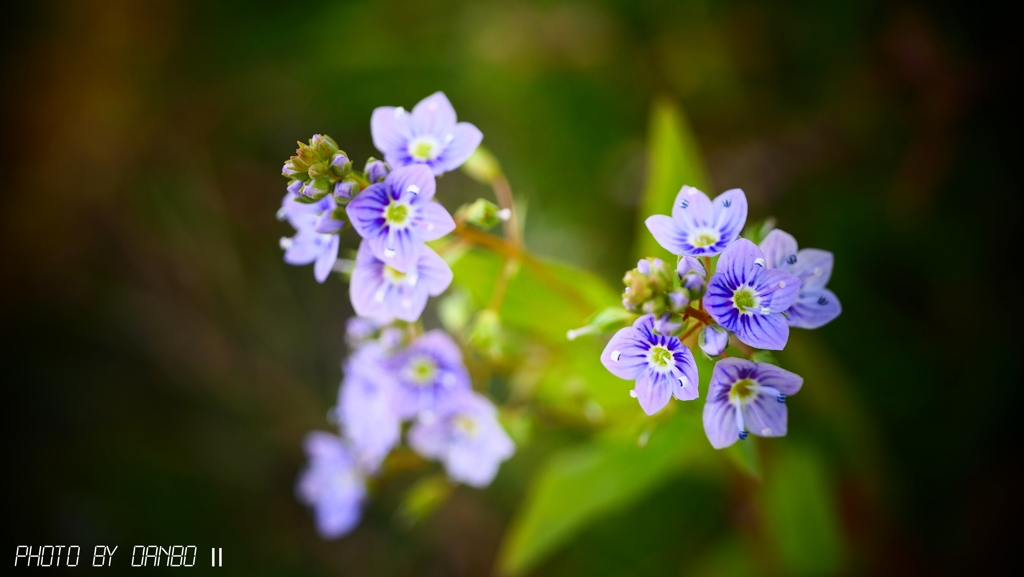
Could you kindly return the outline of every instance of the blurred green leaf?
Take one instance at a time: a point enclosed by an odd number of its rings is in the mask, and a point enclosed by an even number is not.
[[[506,535],[498,562],[501,573],[518,575],[530,570],[556,549],[568,541],[590,522],[613,511],[625,508],[667,480],[685,464],[692,461],[706,442],[699,424],[689,415],[679,415],[655,429],[650,435],[644,447],[640,448],[635,438],[606,439],[553,456],[537,475],[525,501]]]
[[[654,240],[643,221],[655,214],[670,214],[675,197],[683,185],[693,186],[713,196],[703,158],[691,127],[682,110],[670,100],[662,99],[655,102],[650,119],[647,147],[647,169],[646,182],[638,214],[637,237],[634,244],[636,258],[657,256],[667,260],[672,256]]]
[[[777,446],[762,488],[762,500],[767,532],[776,542],[785,575],[824,575],[836,573],[840,567],[842,551],[841,536],[836,509],[836,491],[826,473],[826,468],[820,456],[809,448],[802,448],[789,443]]]
[[[742,471],[755,479],[761,479],[761,466],[758,451],[759,442],[756,437],[751,436],[743,442],[737,442],[723,451],[730,461]]]
[[[595,311],[618,304],[618,294],[593,273],[557,262],[538,259],[532,259],[522,264],[510,280],[499,312],[503,325],[524,331],[554,343],[565,342],[567,330],[582,326]],[[483,308],[489,301],[502,268],[503,256],[477,249],[470,249],[452,264],[456,283],[467,289],[478,307]]]

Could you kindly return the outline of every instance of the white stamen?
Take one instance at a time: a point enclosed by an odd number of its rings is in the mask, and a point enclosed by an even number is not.
[[[611,356],[612,360],[618,362],[621,356],[621,352],[618,350],[613,350],[611,354]]]
[[[629,391],[630,397],[635,398],[637,398],[637,393],[635,389]]]
[[[736,424],[739,431],[741,432],[745,430],[745,425],[741,407],[737,406],[735,411],[736,415]]]
[[[495,215],[502,221],[507,221],[511,218],[512,212],[510,208],[505,208],[499,210]]]
[[[411,193],[415,195],[418,195],[420,191],[420,187],[414,184],[412,184],[408,186],[406,190]]]
[[[765,266],[765,260],[762,258],[758,258],[754,261],[756,265],[763,267]]]
[[[399,119],[403,117],[405,115],[405,111],[403,107],[397,107],[394,111],[394,117],[395,119]]]
[[[390,257],[395,257],[396,251],[392,248],[385,248],[384,253],[385,257],[391,258]]]
[[[288,250],[292,246],[293,242],[292,238],[285,237],[281,237],[279,243],[280,248],[283,250]]]

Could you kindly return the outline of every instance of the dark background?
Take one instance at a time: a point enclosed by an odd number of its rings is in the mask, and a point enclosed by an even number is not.
[[[441,89],[502,161],[514,189],[529,199],[526,241],[532,250],[594,270],[613,284],[628,266],[645,161],[643,144],[651,103],[661,95],[682,104],[701,143],[717,191],[740,186],[749,194],[752,220],[771,214],[804,245],[833,250],[838,264],[831,285],[844,304],[844,316],[811,337],[838,359],[875,434],[869,442],[882,463],[877,489],[840,507],[850,562],[843,574],[986,573],[1016,560],[1022,497],[1018,434],[1021,289],[1010,273],[1019,267],[1020,151],[1020,20],[997,4],[872,2],[436,2],[301,3],[78,0],[3,7],[3,109],[2,297],[7,555],[19,544],[95,544],[188,543],[218,547],[248,575],[486,575],[523,487],[506,479],[484,492],[460,489],[434,517],[410,531],[397,529],[391,518],[404,478],[383,487],[356,533],[338,542],[321,542],[292,491],[305,431],[322,427],[340,377],[344,319],[351,313],[343,284],[316,285],[309,269],[284,266],[276,240],[289,230],[272,218],[285,184],[278,171],[298,140],[325,131],[358,161],[373,153],[367,122],[375,105],[411,105]],[[661,537],[683,516],[702,527],[743,526],[745,518],[702,506],[668,487],[592,527],[538,570],[538,574],[694,574],[686,559]],[[444,177],[447,207],[489,192],[460,173]],[[775,574],[777,569],[754,566],[749,574]],[[529,453],[512,470],[530,469]]]

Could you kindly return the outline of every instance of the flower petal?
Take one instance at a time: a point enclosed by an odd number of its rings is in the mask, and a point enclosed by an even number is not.
[[[800,375],[768,363],[755,363],[755,367],[750,377],[756,381],[758,385],[771,387],[786,395],[794,395],[799,391],[803,383],[803,379]]]
[[[371,115],[371,132],[374,145],[377,149],[386,155],[390,153],[394,154],[405,149],[407,141],[410,137],[409,128],[409,118],[406,112],[395,107],[386,106],[376,108]]]
[[[442,420],[435,419],[427,423],[421,419],[416,422],[407,434],[407,440],[411,448],[422,456],[431,459],[441,458],[447,447],[447,432]]]
[[[735,407],[729,402],[728,395],[732,384],[736,379],[729,373],[734,373],[738,370],[731,361],[741,360],[729,358],[716,363],[711,379],[703,412],[703,423],[706,435],[713,447],[720,450],[735,443],[739,438],[735,415]]]
[[[672,218],[685,235],[699,228],[711,227],[715,216],[715,210],[708,196],[700,190],[690,186],[683,186],[675,199],[672,210]]]
[[[682,401],[686,401],[695,399],[699,397],[698,382],[698,370],[693,355],[687,347],[679,343],[679,350],[673,350],[676,368],[686,380],[685,384],[676,379],[672,387],[672,394],[678,399]]]
[[[653,315],[645,315],[636,321],[633,326],[620,329],[608,343],[601,355],[601,362],[611,373],[620,378],[628,380],[636,380],[647,367],[647,352],[651,346],[649,337],[653,321]]]
[[[381,182],[368,187],[355,197],[346,207],[346,213],[353,227],[360,236],[365,239],[379,237],[385,229],[385,211],[391,199],[388,193],[389,187]]]
[[[672,254],[679,255],[685,254],[687,243],[687,235],[685,231],[680,228],[675,220],[665,215],[653,215],[646,219],[645,224],[658,243]]]
[[[696,273],[702,278],[707,278],[707,273],[703,264],[700,259],[693,256],[683,256],[677,264],[676,271],[680,279],[690,273]]]
[[[296,235],[291,238],[291,242],[284,254],[284,260],[287,264],[296,265],[305,265],[315,261],[319,255],[321,250],[320,234],[310,229],[305,229],[299,231]]]
[[[755,292],[761,297],[761,306],[767,307],[774,313],[780,313],[789,308],[796,299],[801,289],[801,283],[800,279],[783,270],[777,269],[765,269],[758,274],[754,287]]]
[[[771,313],[766,315],[758,314],[744,314],[738,316],[738,329],[731,329],[741,341],[752,347],[769,350],[782,350],[788,341],[789,331],[789,326],[784,316],[780,313]]]
[[[645,370],[637,381],[634,389],[641,407],[647,415],[653,415],[664,407],[672,396],[673,390],[680,384],[672,375],[657,372],[653,370]]]
[[[412,127],[414,135],[420,135],[425,134],[437,136],[442,136],[453,128],[457,121],[456,112],[445,94],[439,91],[423,99],[413,108],[411,117],[412,121]]]
[[[839,300],[833,292],[827,289],[812,292],[802,292],[787,312],[789,326],[806,329],[815,329],[825,325],[841,314],[842,308]]]
[[[746,196],[741,189],[731,189],[719,195],[714,201],[714,222],[713,226],[721,235],[723,240],[730,242],[738,237],[741,233],[747,217],[748,208]]]
[[[785,403],[778,402],[775,397],[762,394],[758,394],[743,404],[742,408],[745,426],[752,434],[763,437],[770,437],[785,436],[787,431],[787,419],[788,411]]]
[[[400,198],[409,195],[414,195],[419,198],[421,202],[432,199],[436,191],[436,181],[432,172],[429,167],[423,164],[414,164],[394,169],[385,179],[384,183],[388,188],[393,198]]]
[[[439,174],[454,170],[461,166],[477,148],[481,142],[483,137],[482,133],[475,125],[465,122],[461,122],[450,132],[452,139],[445,147],[437,159],[432,162],[434,174]],[[447,134],[441,136],[447,139]]]
[[[808,292],[823,289],[827,284],[832,273],[834,258],[831,252],[818,249],[803,249],[797,253],[797,261],[789,268],[789,272],[803,280],[802,290]]]
[[[417,265],[418,283],[422,283],[426,290],[430,296],[438,296],[446,290],[453,280],[453,273],[451,269],[444,260],[431,249],[427,246],[422,252],[419,261]]]
[[[744,283],[752,285],[758,272],[763,268],[757,263],[758,259],[763,261],[764,256],[754,243],[744,238],[739,238],[730,244],[721,255],[716,266],[716,274],[725,274],[731,286],[736,287]]]
[[[419,204],[416,208],[416,212],[412,223],[419,229],[419,237],[425,241],[431,241],[440,238],[453,231],[456,225],[453,219],[446,209],[437,202],[432,201]]]
[[[790,260],[796,261],[798,246],[795,238],[791,235],[779,229],[771,230],[761,243],[759,247],[762,251],[768,267],[772,268],[788,270],[790,265]]]
[[[340,242],[340,237],[337,235],[323,235],[328,238],[322,240],[324,243],[314,265],[314,276],[319,283],[324,283],[329,275],[337,259]]]

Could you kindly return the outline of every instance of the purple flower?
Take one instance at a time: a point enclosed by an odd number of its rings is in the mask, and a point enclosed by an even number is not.
[[[467,390],[453,399],[443,412],[429,418],[421,418],[409,432],[408,441],[411,447],[424,457],[435,459],[443,463],[450,478],[474,487],[483,487],[489,485],[497,474],[500,463],[511,457],[516,452],[513,442],[498,422],[495,408],[491,402],[480,394]]]
[[[722,354],[728,346],[729,336],[728,332],[721,328],[716,326],[706,326],[700,334],[699,345],[703,352],[709,356],[714,357]]]
[[[463,362],[461,350],[446,333],[440,330],[433,330],[422,335],[403,350],[396,353],[388,362],[388,367],[397,380],[395,391],[396,409],[401,417],[408,418],[424,412],[433,413],[443,410],[446,404],[459,393],[470,390],[470,378]]]
[[[323,283],[329,275],[337,258],[340,243],[338,234],[325,234],[317,231],[317,225],[323,215],[332,213],[336,205],[332,198],[326,197],[312,204],[299,203],[290,193],[285,195],[279,215],[287,219],[297,232],[292,238],[285,237],[281,239],[281,247],[285,250],[284,259],[286,263],[299,266],[314,263],[314,276],[318,282]]]
[[[385,365],[385,351],[376,343],[368,343],[360,348],[345,365],[345,378],[339,391],[337,412],[344,437],[351,443],[357,460],[363,471],[375,472],[392,448],[398,443],[401,430],[401,421],[394,409],[394,381]]]
[[[835,319],[842,311],[839,300],[833,292],[825,288],[829,280],[833,266],[833,253],[817,249],[807,249],[799,250],[795,238],[784,231],[776,229],[771,231],[761,243],[760,248],[764,253],[767,266],[787,271],[801,279],[802,283],[796,299],[792,306],[785,311],[789,325],[796,328],[816,329]]]
[[[410,322],[416,321],[424,309],[429,296],[436,296],[445,291],[453,279],[453,273],[444,260],[428,247],[424,247],[410,268],[405,273],[386,264],[375,256],[369,246],[365,239],[360,245],[350,283],[350,295],[355,312],[360,316],[372,318],[384,324],[396,318]]]
[[[371,118],[371,131],[374,144],[384,155],[386,161],[394,168],[417,164],[427,165],[435,176],[451,171],[462,165],[482,141],[482,134],[474,125],[464,122],[458,122],[454,108],[442,92],[437,92],[425,98],[415,106],[410,114],[400,107],[380,107],[375,109]]]
[[[319,431],[308,433],[304,442],[305,450],[310,461],[309,465],[300,475],[296,488],[298,499],[314,509],[318,531],[323,538],[337,538],[350,532],[358,523],[361,517],[362,504],[365,497],[365,486],[363,477],[356,467],[350,452],[341,439],[333,435]]]
[[[648,415],[652,415],[665,406],[673,395],[680,400],[691,400],[698,397],[696,364],[690,351],[677,337],[658,334],[654,331],[654,315],[648,314],[637,319],[631,327],[621,329],[611,339],[601,355],[601,361],[610,372],[619,378],[637,381],[631,395],[637,398],[642,408]]]
[[[712,201],[702,192],[690,186],[684,186],[676,197],[671,216],[655,215],[646,219],[646,225],[659,244],[674,254],[686,256],[711,256],[721,253],[741,232],[747,216],[747,203],[743,190],[735,189],[724,192]]]
[[[706,434],[713,447],[719,449],[730,446],[738,439],[746,439],[748,431],[762,437],[784,436],[787,432],[787,410],[785,402],[787,396],[795,394],[800,390],[803,380],[800,376],[770,364],[754,362],[736,358],[727,358],[718,362],[713,370],[703,414],[703,421]]]
[[[781,350],[788,340],[789,327],[783,314],[794,302],[800,287],[800,279],[782,270],[767,268],[762,252],[750,240],[740,238],[731,244],[719,258],[715,273],[708,282],[707,291],[703,301],[707,311],[716,322],[735,334],[743,342],[753,347],[764,349]]]
[[[381,182],[368,187],[348,204],[347,213],[354,228],[367,242],[374,256],[399,271],[407,272],[417,263],[419,255],[425,248],[424,242],[437,239],[454,230],[455,226],[454,220],[442,206],[432,200],[435,192],[435,179],[426,166],[415,165],[394,170]]]
[[[699,258],[691,256],[682,256],[677,263],[676,272],[681,281],[687,278],[688,275],[698,275],[700,279],[705,279],[707,275],[704,265]]]
[[[367,179],[371,183],[377,183],[383,181],[390,172],[390,168],[384,161],[372,159],[365,164],[364,173]]]

